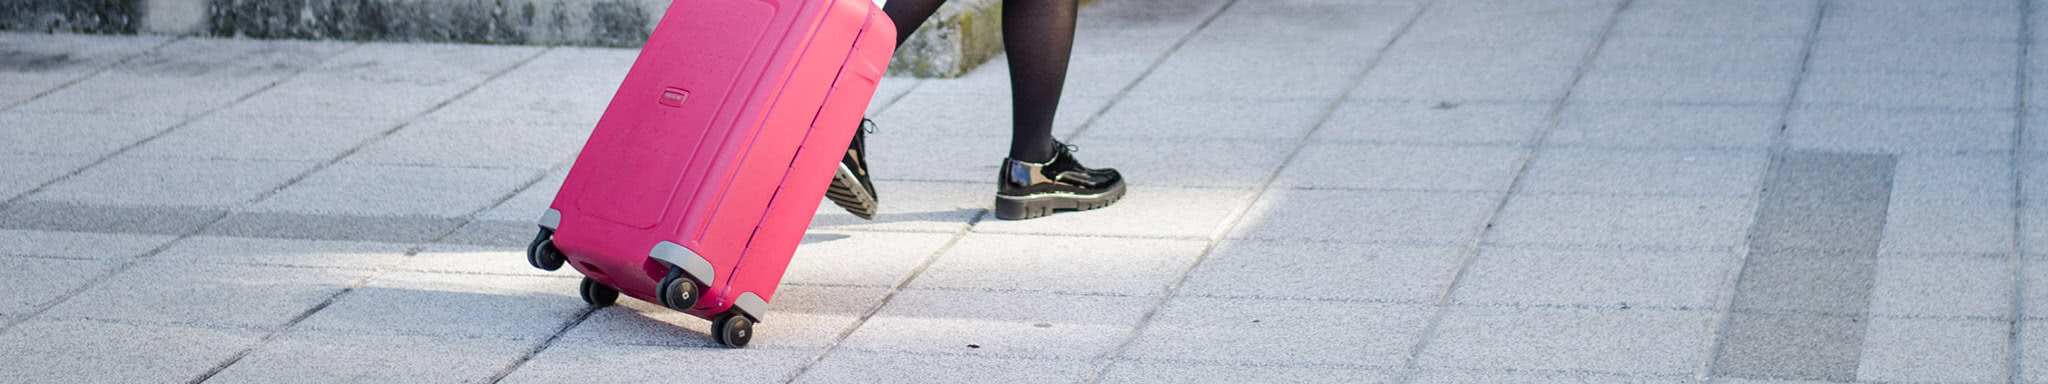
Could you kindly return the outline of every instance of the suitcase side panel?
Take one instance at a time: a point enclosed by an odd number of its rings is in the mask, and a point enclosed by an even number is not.
[[[805,0],[681,0],[672,5],[632,69],[551,206],[562,218],[554,240],[576,269],[633,297],[654,302],[655,286],[669,267],[649,258],[649,252],[660,242],[676,242],[703,256],[718,269],[731,269],[746,239],[714,238],[703,244],[684,234],[702,233],[738,176],[738,169],[768,111],[773,109],[804,39],[813,32],[822,7],[808,6]],[[682,116],[666,92],[676,81],[693,78],[674,73],[693,69],[668,64],[702,57],[743,61],[736,73],[724,79],[702,76],[693,77],[714,84],[720,80],[734,83],[724,98],[708,97],[694,90],[681,103],[685,108],[702,101],[723,103],[705,116]],[[726,32],[692,35],[683,20],[726,19],[728,14],[714,11],[728,6],[772,10],[760,41],[752,46],[700,45],[698,40],[721,40]],[[628,153],[635,145],[660,147],[659,156]],[[679,118],[693,118],[710,123],[695,129],[673,122]],[[654,190],[635,195],[605,189]],[[711,52],[700,47],[720,47],[731,52]],[[649,216],[655,219],[654,225],[641,226]],[[649,135],[632,136],[636,128]]]
[[[757,91],[743,84],[745,71],[762,59],[753,54],[764,44],[773,45],[769,29],[780,10],[767,3],[752,1],[682,1],[674,4],[639,57],[594,131],[580,164],[587,160],[603,174],[579,182],[585,191],[575,203],[583,212],[633,228],[653,228],[669,213],[672,199],[690,199],[695,193],[684,185],[702,185],[712,164],[701,154],[718,153],[723,140],[741,127],[720,121],[734,118],[732,109],[744,108]]]
[[[854,27],[858,32],[856,40],[847,43],[851,49],[834,72],[829,92],[811,125],[810,130],[773,199],[728,286],[722,291],[746,313],[759,319],[765,308],[745,308],[751,300],[759,300],[755,305],[765,306],[770,301],[822,199],[847,145],[850,141],[882,77],[894,49],[895,26],[867,0],[835,0],[836,7],[864,17],[842,19],[848,21],[865,23]],[[750,292],[755,298],[745,298]]]

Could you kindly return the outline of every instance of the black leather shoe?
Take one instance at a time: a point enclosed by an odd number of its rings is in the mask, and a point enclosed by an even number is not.
[[[864,135],[872,130],[873,122],[863,118],[827,192],[827,197],[835,203],[857,217],[872,220],[878,209],[878,200],[865,161]]]
[[[1052,159],[1044,163],[1032,163],[1005,158],[1001,171],[995,212],[998,219],[1017,220],[1041,217],[1060,211],[1090,210],[1107,206],[1117,201],[1124,194],[1125,184],[1119,173],[1111,168],[1090,169],[1080,164],[1071,154],[1073,148],[1055,141]]]

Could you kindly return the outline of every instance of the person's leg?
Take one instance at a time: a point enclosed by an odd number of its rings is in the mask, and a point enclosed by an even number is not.
[[[896,44],[900,47],[915,30],[925,22],[946,0],[891,0],[884,4],[884,13],[888,15],[895,24],[897,32]]]
[[[1074,158],[1069,147],[1054,140],[1051,133],[1066,74],[1075,32],[1077,0],[1009,0],[1004,2],[1004,35],[1010,70],[1013,100],[1013,134],[1010,152],[1000,171],[995,214],[1000,219],[1011,220],[1035,218],[1061,211],[1096,209],[1110,205],[1120,199],[1124,191],[1124,181],[1115,169],[1085,167]]]
[[[1016,160],[1041,163],[1050,160],[1053,153],[1052,127],[1061,95],[1071,53],[1075,31],[1077,0],[1015,0],[1003,2],[1004,42],[1008,56],[1013,99],[1013,134],[1009,157]]]
[[[878,212],[878,196],[875,190],[865,162],[866,151],[864,143],[865,135],[872,123],[864,118],[842,159],[841,165],[827,191],[827,198],[859,218],[872,219]],[[897,33],[896,45],[900,46],[928,18],[943,4],[946,0],[893,0],[886,3],[883,10],[896,25]]]

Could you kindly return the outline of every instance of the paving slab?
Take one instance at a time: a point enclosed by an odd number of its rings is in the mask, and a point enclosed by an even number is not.
[[[1127,360],[1114,363],[1103,374],[1102,381],[1120,383],[1176,383],[1199,382],[1277,382],[1300,383],[1392,383],[1394,377],[1386,370],[1338,368],[1221,365],[1131,361]]]
[[[93,162],[96,158],[76,156],[6,155],[0,155],[0,200],[10,200],[21,194],[42,186],[49,182],[68,175]]]
[[[1824,381],[1837,382],[1854,380],[1864,341],[1866,321],[1848,317],[1736,313],[1730,315],[1722,330],[1720,350],[1712,368],[1712,375],[1719,377]]]
[[[1877,261],[1870,297],[1869,313],[1875,315],[1933,317],[2008,318],[2013,312],[2015,289],[2006,257],[1989,257],[1884,258]]]
[[[158,47],[171,40],[170,36],[107,36],[95,35],[6,32],[0,34],[0,41],[8,50],[23,53],[21,59],[10,59],[0,70],[8,73],[53,74],[80,76],[101,70],[115,63]]]
[[[82,156],[102,157],[164,131],[181,122],[182,118],[167,116],[138,116],[61,113],[24,113],[0,111],[0,125],[9,128],[0,132],[0,153]]]
[[[1430,308],[1417,305],[1338,302],[1192,298],[1183,297],[1170,300],[1131,342],[1121,357],[1129,358],[1261,363],[1268,364],[1337,364],[1387,367],[1400,365],[1428,321]]]
[[[290,80],[227,109],[223,113],[238,115],[314,117],[321,116],[395,118],[409,118],[429,110],[480,84],[491,75],[509,68],[539,53],[539,48],[523,47],[510,48],[466,45],[368,43],[334,57]]]
[[[1134,139],[1100,138],[1091,135],[1074,141],[1075,146],[1106,149],[1075,155],[1085,157],[1087,166],[1113,168],[1119,170],[1129,185],[1175,187],[1218,188],[1253,188],[1263,183],[1281,167],[1295,144],[1272,141],[1189,139]]]
[[[426,272],[548,276],[567,278],[579,278],[583,276],[571,268],[562,268],[555,271],[547,271],[535,268],[525,261],[525,247],[480,246],[464,245],[437,245],[425,246],[419,253],[407,258],[398,266],[398,270]]]
[[[1410,383],[1466,383],[1489,382],[1508,382],[1538,384],[1611,384],[1634,383],[1696,383],[1688,378],[1664,376],[1619,375],[1608,373],[1550,373],[1438,370],[1420,370],[1411,374]]]
[[[2011,154],[1907,154],[1899,156],[1895,167],[1892,194],[1893,200],[1917,202],[1980,202],[1994,204],[2013,202],[2013,160]],[[2026,176],[2022,182],[2039,183],[2048,181]]]
[[[1406,302],[1415,303],[1436,301],[1451,282],[1463,259],[1463,248],[1316,242],[1230,240],[1218,244],[1205,261],[1196,267],[1177,290],[1175,294],[1207,297],[1305,299]]]
[[[280,74],[205,78],[206,87],[193,87],[194,79],[181,77],[163,77],[146,74],[111,72],[98,75],[76,83],[14,108],[13,110],[34,113],[48,113],[52,112],[152,116],[179,118],[195,117],[232,104],[256,92],[274,84],[286,75]]]
[[[118,260],[144,255],[176,239],[172,236],[131,234],[107,234],[54,231],[0,229],[0,255],[57,257],[64,258]]]
[[[1599,42],[1598,36],[1506,35],[1418,35],[1401,38],[1389,47],[1380,65],[1426,65],[1448,63],[1512,63],[1542,67],[1577,68],[1582,60]]]
[[[1599,194],[1744,197],[1755,194],[1770,156],[1762,151],[1628,151],[1557,148],[1543,150],[1538,154],[1522,176],[1521,191],[1535,193],[1586,193]]]
[[[213,209],[188,207],[105,206],[26,200],[0,207],[0,228],[29,230],[168,235],[187,234],[223,216],[225,212]]]
[[[871,143],[896,138],[961,137],[1009,138],[1013,125],[1013,104],[1006,90],[1000,94],[956,94],[931,91],[938,84],[945,84],[940,80],[927,80],[925,83],[893,103],[873,119],[877,126],[877,134],[867,136]],[[1106,97],[1062,96],[1055,116],[1053,132],[1056,137],[1069,133],[1103,108],[1109,102]],[[893,149],[870,144],[870,148],[880,150],[884,153]],[[1005,152],[994,152],[990,154],[999,160]]]
[[[1807,67],[1812,72],[1932,72],[1978,73],[2013,75],[2020,51],[2020,44],[2014,41],[1979,41],[1921,42],[1863,38],[1850,40],[1823,39],[1816,42]]]
[[[1591,64],[1593,70],[1673,70],[1707,72],[1758,73],[1778,73],[1798,71],[1807,42],[1801,37],[1768,37],[1746,38],[1640,36],[1621,35],[1608,38]],[[1640,13],[1632,3],[1631,10],[1623,15],[1623,25],[1627,25],[1632,17]]]
[[[773,297],[768,311],[754,329],[755,335],[747,348],[821,351],[835,345],[863,316],[881,303],[887,289],[868,287],[826,287],[786,286]],[[725,348],[710,337],[710,321],[644,301],[622,296],[618,306],[603,308],[564,334],[557,344],[658,345],[691,348]]]
[[[1233,98],[1330,100],[1341,96],[1349,86],[1348,82],[1366,69],[1365,61],[1352,61],[1337,63],[1307,63],[1291,67],[1275,67],[1253,58],[1220,59],[1213,55],[1175,55],[1160,64],[1132,88],[1128,95],[1133,97],[1178,99]]]
[[[233,38],[184,37],[155,50],[137,56],[119,65],[109,68],[109,73],[131,74],[160,77],[176,77],[215,80],[222,80],[230,78],[279,79],[316,66],[337,54],[353,49],[358,43],[345,41],[279,40],[260,40]]]
[[[211,378],[207,382],[248,383],[314,382],[341,379],[353,381],[400,381],[420,383],[466,383],[487,381],[500,369],[508,368],[533,348],[534,342],[482,339],[412,336],[365,335],[344,333],[292,332],[266,343]]]
[[[1390,65],[1376,66],[1351,95],[1352,100],[1440,101],[1460,102],[1491,101],[1549,102],[1563,97],[1576,74],[1574,68],[1556,67],[1530,67],[1507,64],[1452,66],[1430,65]]]
[[[307,267],[358,269],[367,270],[398,263],[404,259],[411,245],[384,243],[204,236],[195,236],[181,240],[148,260],[170,264],[189,264],[212,265],[222,264],[245,265],[273,265]]]
[[[814,229],[806,234],[783,277],[785,283],[836,286],[894,287],[910,277],[914,270],[936,254],[955,235],[939,233],[907,233]]]
[[[2021,17],[2014,16],[2012,10],[1991,8],[1921,9],[1914,13],[1879,7],[1844,7],[1826,12],[1821,23],[1818,36],[1823,39],[1855,38],[1939,42],[1952,42],[1970,40],[2014,40],[2021,36]]]
[[[1993,382],[2006,380],[2012,354],[2007,344],[2012,331],[2007,321],[1967,321],[1871,318],[1856,376],[1858,380],[1896,382],[1923,381]]]
[[[827,355],[795,379],[795,383],[957,383],[990,382],[1076,383],[1087,382],[1095,364],[1087,361],[1059,359],[1004,358],[981,356],[929,355],[863,351],[842,349]],[[916,360],[916,364],[902,364],[907,360]]]
[[[1429,146],[1350,144],[1312,144],[1303,148],[1274,182],[1275,186],[1294,188],[1355,188],[1360,189],[1505,192],[1528,151],[1522,148],[1509,146]]]
[[[164,263],[150,262],[137,265],[122,272],[50,309],[44,316],[55,318],[82,318],[191,324],[269,329],[281,328],[354,283],[371,275],[372,271]]]
[[[1746,259],[1733,304],[1733,309],[1762,311],[1774,313],[1822,313],[1838,315],[1853,315],[1865,313],[1870,304],[1876,262],[1875,258],[1853,251],[1831,252],[1801,251],[1767,251],[1753,253]]]
[[[530,244],[538,228],[534,222],[518,221],[477,220],[467,222],[446,235],[434,240],[438,243],[445,244],[476,245],[508,248],[523,247]]]
[[[1162,295],[1205,250],[1208,242],[1199,240],[1126,239],[1097,237],[1068,237],[974,233],[962,237],[910,283],[910,289],[954,289],[1146,296]]]
[[[365,286],[345,294],[330,305],[297,325],[295,329],[373,334],[485,337],[544,340],[584,310],[585,305],[575,292],[577,280],[548,277],[426,273],[400,271],[381,274]]]
[[[1028,220],[1015,221],[995,219],[992,215],[974,225],[973,231],[992,233],[1127,237],[1162,237],[1196,239],[1207,239],[1226,229],[1227,220],[1249,202],[1252,192],[1244,189],[1210,189],[1150,187],[1130,186],[1120,201],[1110,206],[1084,212],[1067,213]]]
[[[2021,376],[2015,379],[2022,382],[2035,383],[2048,381],[2048,323],[2033,321],[2023,321],[2018,323],[2020,327],[2016,340],[2019,344],[2020,356],[2016,364],[2020,369]]]
[[[294,178],[319,164],[308,162],[254,161],[152,158],[123,155],[97,164],[29,196],[30,200],[109,205],[191,206],[230,207],[246,204],[283,186]]]
[[[103,261],[81,260],[65,260],[19,257],[0,257],[0,281],[6,281],[4,293],[0,293],[0,313],[15,315],[26,315],[34,312],[42,306],[53,302],[74,290],[83,286],[96,277],[114,268],[115,264]]]
[[[1503,208],[1486,241],[1502,244],[1564,244],[1618,246],[1733,247],[1743,244],[1754,207],[1749,200],[1738,198],[1545,196],[1524,194],[1511,197]]]
[[[1803,77],[1797,103],[1882,108],[2002,109],[2015,108],[2017,84],[2011,74],[1993,74],[1942,72],[1938,73],[1813,73]]]
[[[1232,99],[1189,100],[1137,97],[1126,97],[1105,111],[1087,130],[1087,137],[1158,139],[1183,138],[1261,140],[1276,142],[1296,139],[1305,135],[1317,124],[1317,120],[1331,104],[1323,101]],[[1182,153],[1187,157],[1196,157],[1196,153]]]
[[[234,212],[207,226],[202,234],[224,236],[324,240],[361,241],[408,244],[432,241],[442,234],[458,228],[462,223],[461,219],[428,217],[398,217],[262,212]]]
[[[2010,151],[2015,115],[2010,111],[1934,111],[1922,112],[1874,107],[1801,106],[1794,108],[1786,125],[1785,140],[1791,148],[1869,153],[1877,152]]]
[[[2014,236],[2012,223],[2015,213],[2011,202],[1929,202],[1895,201],[1887,211],[1881,250],[1890,253],[1993,253],[2006,252],[2012,247]]]
[[[906,290],[898,294],[840,343],[839,350],[846,350],[1002,357],[1028,357],[1074,359],[1097,358],[1112,351],[1121,338],[1135,330],[1140,317],[1154,299],[1141,297],[1085,296],[1036,293]]]
[[[120,382],[186,381],[196,379],[240,352],[257,344],[263,335],[253,331],[134,325],[88,321],[33,321],[11,328],[0,336],[0,370],[0,377],[10,382],[29,383]]]
[[[891,180],[969,182],[990,183],[988,191],[993,191],[993,181],[999,177],[999,168],[1008,154],[1009,139],[1005,137],[986,136],[974,137],[956,137],[885,133],[866,136],[865,140],[869,152],[867,160],[871,177],[884,181],[877,184],[877,188]],[[885,125],[881,128],[886,132],[889,126]],[[885,194],[882,199],[893,198]]]
[[[1231,237],[1270,240],[1369,241],[1424,242],[1449,244],[1469,241],[1479,233],[1499,197],[1496,193],[1470,192],[1396,192],[1272,189],[1267,191],[1234,228]]]
[[[1752,0],[1704,2],[1684,0],[1636,1],[1619,17],[1613,31],[1615,35],[1628,36],[1724,37],[1729,38],[1803,38],[1811,33],[1819,8],[1820,1],[1812,0],[1789,1]],[[1729,28],[1740,24],[1742,28]]]
[[[638,50],[627,49],[555,47],[545,52],[519,68],[509,72],[427,116],[429,120],[486,121],[530,124],[535,123],[591,126],[597,122],[638,54]]]
[[[1139,80],[1156,62],[1159,55],[1164,53],[1163,46],[1149,54],[1116,51],[1095,55],[1077,54],[1071,57],[1062,91],[1063,100],[1069,97],[1098,98],[1114,97]],[[916,93],[951,94],[1001,100],[1006,104],[1012,91],[1007,56],[998,56],[960,77],[949,79],[927,79],[917,82]],[[1092,44],[1107,45],[1120,42],[1132,45],[1161,45],[1162,38],[1142,34],[1135,39],[1085,30],[1077,31],[1074,50],[1079,51],[1090,49],[1084,45]],[[909,84],[912,78],[892,78],[883,79],[882,84],[900,83]],[[878,90],[876,97],[880,100],[889,95]],[[1099,41],[1103,38],[1111,38],[1111,42]],[[1068,109],[1063,102],[1062,109]]]
[[[545,169],[571,161],[590,134],[589,127],[582,125],[542,125],[466,122],[423,121],[409,124],[342,159],[344,163],[454,167]]]
[[[459,217],[490,207],[538,174],[535,170],[428,167],[357,164],[341,163],[324,168],[250,206],[251,211],[268,212],[389,216]]]
[[[1323,126],[1316,130],[1311,139],[1317,142],[1355,141],[1412,144],[1474,144],[1509,145],[1531,142],[1545,126],[1551,107],[1548,103],[1494,103],[1439,101],[1350,101],[1340,105]]]
[[[1794,84],[1799,74],[1795,71],[1757,72],[1717,72],[1690,70],[1632,70],[1606,69],[1588,71],[1572,91],[1572,100],[1599,103],[1621,103],[1662,104],[1666,103],[1760,105],[1781,104],[1791,97]]]
[[[1453,302],[1498,305],[1534,305],[1606,307],[1612,308],[1653,307],[1688,309],[1715,308],[1726,289],[1726,281],[1734,274],[1740,255],[1730,252],[1656,252],[1488,248],[1480,251],[1470,265],[1453,295]]]
[[[1584,311],[1489,308],[1454,308],[1445,313],[1434,337],[1418,357],[1417,366],[1504,369],[1555,370],[1578,370],[1648,374],[1690,374],[1705,362],[1713,313],[1706,311]]]
[[[502,383],[559,383],[563,382],[636,384],[646,382],[651,378],[665,378],[696,383],[745,383],[784,382],[795,376],[802,367],[811,362],[816,352],[758,348],[735,349],[725,348],[681,348],[661,346],[557,344],[550,346],[503,379]]]
[[[822,202],[810,226],[811,230],[872,230],[953,233],[965,228],[976,219],[993,219],[987,215],[993,204],[995,189],[993,178],[978,182],[922,182],[887,180],[878,180],[875,184],[880,205],[874,220],[867,220],[856,217],[831,202]]]
[[[1591,35],[1598,35],[1621,2],[1600,0],[1602,1],[1568,1],[1535,3],[1482,1],[1474,2],[1457,2],[1433,5],[1419,19],[1409,33],[1420,36],[1441,35]]]
[[[548,176],[522,190],[509,199],[477,215],[478,220],[495,220],[521,222],[533,225],[550,206],[566,179],[569,169],[565,167],[550,172]]]
[[[156,158],[187,158],[265,160],[325,161],[334,158],[398,126],[398,121],[389,119],[349,119],[293,118],[211,115],[202,117],[139,146],[130,152],[135,155]]]

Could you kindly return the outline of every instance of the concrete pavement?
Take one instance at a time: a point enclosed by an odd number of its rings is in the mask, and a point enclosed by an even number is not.
[[[705,322],[633,300],[593,311],[575,297],[575,274],[527,268],[519,251],[636,51],[612,49],[0,34],[0,302],[0,381],[11,382],[873,382],[1531,382],[1778,383],[2048,382],[2047,212],[2034,202],[2045,196],[2040,76],[2048,71],[2034,44],[2048,17],[2028,0],[1539,0],[1102,0],[1085,9],[1057,132],[1090,165],[1119,167],[1132,181],[1129,197],[1108,209],[1010,223],[988,217],[993,178],[1007,141],[1007,73],[992,64],[959,79],[887,79],[869,111],[882,127],[870,140],[883,214],[863,222],[825,203],[752,347],[713,348]]]

